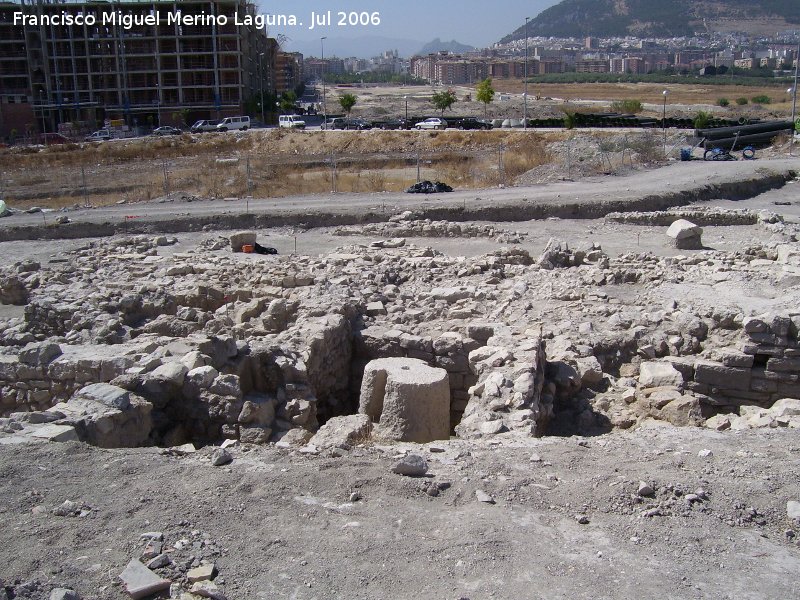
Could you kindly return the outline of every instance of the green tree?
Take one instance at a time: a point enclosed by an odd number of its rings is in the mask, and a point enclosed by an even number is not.
[[[484,103],[485,107],[485,118],[488,114],[488,106],[493,100],[495,95],[495,91],[492,86],[490,78],[485,78],[482,82],[478,84],[476,94],[476,99],[480,102]]]
[[[357,96],[350,93],[346,93],[339,97],[339,103],[343,110],[349,115],[352,109],[357,102]]]
[[[440,92],[435,92],[433,95],[431,100],[436,109],[441,110],[441,115],[443,118],[444,111],[450,109],[457,100],[456,94],[452,89]]]
[[[297,95],[292,91],[287,91],[282,94],[280,102],[280,107],[283,113],[294,113],[296,107]]]
[[[695,129],[703,129],[708,128],[710,124],[713,117],[709,112],[699,111],[694,118],[693,123]]]

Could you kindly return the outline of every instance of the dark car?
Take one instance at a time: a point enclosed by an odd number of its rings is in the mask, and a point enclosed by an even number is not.
[[[372,125],[368,122],[362,119],[355,118],[346,120],[344,125],[344,129],[351,130],[367,130],[372,129]]]
[[[163,126],[157,128],[153,130],[152,134],[156,136],[179,135],[182,133],[180,129],[170,126]]]
[[[341,117],[334,118],[329,118],[326,123],[324,123],[322,128],[331,130],[340,129],[345,129],[346,119]]]
[[[397,119],[391,119],[381,123],[379,128],[386,130],[408,130],[412,129],[414,125],[412,121],[402,118]]]
[[[465,118],[460,120],[460,121],[457,125],[458,128],[466,130],[485,130],[492,129],[492,124],[488,122],[481,119],[471,118]]]

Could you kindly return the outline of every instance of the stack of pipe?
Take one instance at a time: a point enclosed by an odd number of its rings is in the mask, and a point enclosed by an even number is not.
[[[793,130],[793,123],[789,121],[769,121],[756,124],[703,129],[695,129],[695,134],[698,138],[706,140],[703,143],[705,149],[714,148],[721,148],[731,151],[744,148],[746,146],[761,146],[768,145],[775,137],[784,132]]]

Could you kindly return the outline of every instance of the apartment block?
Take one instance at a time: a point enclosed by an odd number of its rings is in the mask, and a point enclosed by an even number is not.
[[[131,126],[175,125],[200,118],[217,118],[245,113],[245,104],[262,91],[275,91],[279,84],[276,71],[277,42],[255,25],[239,25],[256,15],[256,5],[246,0],[200,0],[87,2],[63,0],[0,0],[0,135],[33,127],[53,132],[59,124],[77,121],[98,124],[107,119],[119,119]],[[112,12],[130,19],[129,23],[107,17]],[[183,20],[169,21],[169,14],[179,12]],[[20,24],[20,13],[28,18]]]
[[[605,59],[591,59],[589,60],[577,60],[575,63],[575,70],[579,73],[607,73],[610,69],[609,61]]]

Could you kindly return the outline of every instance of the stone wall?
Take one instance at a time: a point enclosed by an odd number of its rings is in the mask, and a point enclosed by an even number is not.
[[[713,360],[671,357],[667,359],[681,372],[691,391],[708,396],[717,407],[737,410],[740,405],[758,405],[767,408],[779,399],[800,397],[800,345],[798,341],[798,329],[800,325],[800,315],[787,316],[771,315],[744,319],[741,342],[736,346],[716,350],[711,353]]]

